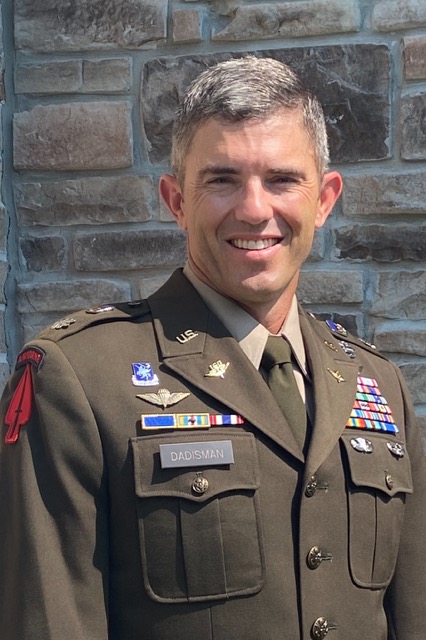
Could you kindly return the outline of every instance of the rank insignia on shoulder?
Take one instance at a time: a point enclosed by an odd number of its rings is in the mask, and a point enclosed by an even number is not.
[[[345,337],[348,333],[347,331],[342,325],[331,320],[326,320],[326,323],[329,328],[334,332]]]
[[[51,328],[56,330],[68,328],[70,325],[76,322],[75,318],[71,317],[66,317],[57,321],[51,325]]]
[[[159,380],[157,375],[155,374],[151,365],[149,362],[140,362],[136,363],[132,363],[132,371],[133,369],[132,381],[133,385],[138,386],[154,386],[159,384]]]
[[[98,314],[112,311],[116,308],[112,305],[105,304],[101,305],[98,305],[100,306],[90,308],[85,311],[88,314]]]
[[[349,419],[346,424],[346,428],[352,428],[372,430],[395,434],[399,432],[399,428],[395,423],[391,410],[385,397],[382,396],[376,379],[358,376],[357,381],[357,389],[354,404]]]

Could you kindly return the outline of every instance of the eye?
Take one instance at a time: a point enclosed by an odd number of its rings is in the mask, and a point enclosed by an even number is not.
[[[229,184],[233,183],[234,179],[229,176],[225,175],[223,176],[216,176],[208,180],[208,184],[219,184],[217,185],[225,184]]]

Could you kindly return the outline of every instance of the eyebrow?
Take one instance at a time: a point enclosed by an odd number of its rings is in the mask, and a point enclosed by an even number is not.
[[[198,173],[198,177],[202,179],[207,175],[236,175],[240,173],[237,169],[229,166],[209,165],[204,168],[200,169]],[[289,167],[277,167],[275,168],[269,169],[267,173],[274,175],[286,175],[302,179],[306,177],[306,173],[302,170],[296,169]]]

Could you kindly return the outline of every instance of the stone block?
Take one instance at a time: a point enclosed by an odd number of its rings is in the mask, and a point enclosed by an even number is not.
[[[356,224],[349,226],[337,228],[333,233],[335,240],[335,254],[338,259],[361,261],[390,262],[397,262],[401,260],[423,262],[426,255],[426,233],[420,233],[417,226],[405,224]]]
[[[361,18],[358,2],[354,0],[302,0],[297,1],[242,5],[236,7],[232,14],[232,19],[226,27],[212,34],[212,41],[232,41],[289,38],[325,35],[336,33],[355,32],[360,29]]]
[[[158,209],[158,196],[152,178],[148,176],[120,176],[116,177],[93,177],[71,180],[18,183],[15,188],[15,196],[16,208],[20,225],[25,226],[61,226],[88,224],[105,224],[129,222],[140,222],[148,220],[155,215]]]
[[[77,102],[58,105],[38,105],[30,111],[15,114],[13,147],[14,153],[14,167],[18,170],[57,170],[55,171],[110,169],[129,167],[132,163],[131,105],[126,102]]]
[[[407,95],[402,97],[401,102],[401,157],[406,160],[422,160],[426,159],[426,123],[425,119],[426,107],[426,92],[422,92],[414,95]]]
[[[2,304],[6,303],[5,293],[5,289],[4,289],[6,281],[9,271],[9,264],[4,259],[0,259],[0,304]]]
[[[115,271],[148,268],[158,268],[183,265],[186,259],[186,235],[178,230],[135,230],[133,231],[118,231],[93,234],[78,234],[74,240],[74,257],[76,269],[82,271]]]
[[[116,93],[129,92],[132,85],[132,69],[131,58],[118,58],[94,60],[82,60],[82,86],[80,92],[93,93]]]
[[[422,320],[426,319],[426,271],[409,271],[399,270],[397,271],[385,272],[377,273],[373,282],[371,295],[372,297],[372,303],[369,313],[374,316],[397,319]]]
[[[426,456],[426,415],[417,413],[417,421],[418,427],[420,431],[422,442],[423,450]]]
[[[0,353],[5,353],[7,350],[5,335],[5,323],[4,310],[0,310]],[[0,377],[1,379],[1,374]]]
[[[81,61],[77,60],[70,60],[66,61],[61,61],[43,62],[27,64],[17,64],[15,72],[15,93],[20,94],[26,93],[31,94],[48,93],[52,94],[71,93],[79,92],[82,82],[82,69]]]
[[[419,80],[426,79],[426,35],[420,35],[418,36],[408,36],[403,39],[404,61],[404,72],[406,80]]]
[[[321,261],[324,257],[325,245],[325,233],[324,229],[320,229],[315,232],[312,245],[311,250],[307,259],[307,262],[317,262]]]
[[[19,243],[22,257],[26,270],[32,272],[57,271],[63,271],[67,265],[66,241],[60,236],[34,236],[32,237],[26,236],[20,238]]]
[[[71,281],[55,281],[19,284],[17,288],[17,299],[18,309],[20,313],[68,312],[91,307],[97,304],[109,303],[122,301],[130,299],[130,290],[128,284],[99,279],[81,280]]]
[[[346,271],[314,270],[306,269],[301,272],[298,289],[298,298],[301,303],[308,304],[326,304],[338,305],[352,303],[360,303],[363,299],[363,284],[362,273],[359,271]]]
[[[357,162],[363,160],[381,159],[389,157],[390,121],[390,51],[387,45],[354,44],[316,47],[303,47],[292,49],[254,50],[255,55],[276,58],[288,64],[298,72],[307,84],[318,96],[323,105],[328,126],[332,162]],[[177,106],[187,86],[201,71],[222,60],[239,57],[239,53],[217,53],[213,54],[161,58],[148,61],[143,67],[141,89],[141,119],[148,139],[151,144],[150,159],[154,162],[164,162],[169,160],[171,130]]]
[[[173,29],[173,42],[181,44],[181,43],[200,42],[202,38],[201,31],[201,22],[199,10],[193,9],[195,10],[175,10],[172,15]]]
[[[395,327],[386,325],[376,327],[374,334],[374,343],[381,352],[391,353],[410,354],[418,356],[426,356],[426,329],[413,326]]]
[[[426,363],[418,363],[413,363],[401,364],[400,368],[410,391],[414,404],[426,404]]]
[[[11,369],[8,363],[6,362],[0,362],[0,393],[2,393],[7,383],[10,373]]]
[[[161,197],[159,197],[159,218],[161,222],[175,222],[175,219],[173,215],[169,209],[166,205]]]
[[[426,25],[426,3],[422,0],[381,0],[374,5],[372,10],[371,21],[371,27],[374,31],[385,32],[411,28],[418,28]]]
[[[7,230],[6,211],[5,207],[0,203],[0,252],[6,250],[6,240]]]
[[[342,197],[342,210],[345,215],[353,215],[357,216],[383,214],[426,214],[426,171],[419,171],[415,173],[385,174],[370,173],[359,175],[345,176]]]
[[[15,45],[18,50],[23,49],[34,52],[58,54],[68,52],[126,49],[153,49],[166,38],[168,0],[87,0],[76,2],[65,0],[15,0],[14,7]]]

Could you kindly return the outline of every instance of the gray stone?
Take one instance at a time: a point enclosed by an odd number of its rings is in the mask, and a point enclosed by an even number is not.
[[[426,271],[399,271],[383,272],[376,274],[373,284],[372,299],[372,303],[369,313],[375,316],[398,319],[407,318],[411,320],[421,320],[426,319]]]
[[[371,22],[372,29],[376,31],[383,31],[387,32],[401,29],[414,28],[420,27],[426,25],[426,5],[424,0],[381,0],[375,4],[372,11]]]
[[[368,174],[345,176],[342,197],[342,207],[344,215],[353,215],[357,216],[383,214],[426,214],[426,170],[414,173],[386,174]]]
[[[5,322],[4,311],[0,311],[0,352],[5,353],[7,349],[7,347],[5,337]],[[0,375],[0,385],[1,383],[1,373]]]
[[[195,9],[193,10],[175,10],[172,15],[173,27],[173,41],[177,43],[197,42],[201,42],[201,26],[200,13]]]
[[[324,228],[316,231],[314,235],[312,247],[306,262],[317,262],[321,261],[324,257],[325,243],[325,235]]]
[[[186,236],[183,232],[176,230],[136,230],[132,231],[117,231],[94,234],[76,235],[74,242],[74,256],[76,269],[85,271],[115,271],[146,268],[157,268],[182,265],[186,258]]]
[[[426,456],[426,415],[421,414],[417,414],[417,423],[420,431],[422,442],[423,449]]]
[[[238,6],[234,10],[231,22],[223,29],[212,34],[212,41],[233,41],[304,37],[308,36],[359,31],[360,25],[360,14],[358,2],[354,0],[306,0],[295,2],[279,2]]]
[[[126,102],[82,102],[57,105],[36,106],[30,111],[14,114],[14,167],[19,170],[73,170],[110,169],[128,167],[132,164],[131,122],[130,118],[131,106]]]
[[[318,96],[324,107],[330,140],[332,162],[353,162],[389,157],[390,119],[390,49],[384,45],[359,44],[343,46],[339,45],[290,49],[256,50],[255,55],[273,57],[287,63],[295,69]],[[168,161],[170,152],[170,136],[177,106],[187,86],[201,71],[221,60],[240,57],[239,53],[229,54],[215,54],[162,58],[149,61],[143,66],[141,92],[141,116],[147,137],[152,146],[150,157],[153,162]]]
[[[4,251],[6,248],[6,235],[7,231],[6,216],[6,210],[4,206],[0,203],[0,251]]]
[[[397,328],[384,326],[386,327],[376,327],[374,334],[374,342],[378,349],[383,352],[391,353],[410,354],[418,356],[426,356],[426,328]]]
[[[168,0],[88,0],[73,2],[66,0],[15,0],[15,43],[17,49],[26,49],[37,52],[50,52],[54,53],[118,49],[145,49],[153,48],[166,37],[166,28]]]
[[[319,320],[332,320],[336,323],[339,323],[351,333],[357,336],[363,337],[367,340],[368,336],[362,336],[358,328],[358,327],[362,325],[362,319],[361,314],[351,314],[349,313],[345,314],[333,312],[334,313],[314,313],[315,317]]]
[[[0,260],[0,303],[4,304],[5,302],[6,304],[5,292],[4,288],[9,271],[9,265],[5,260],[1,259]]]
[[[422,363],[417,363],[400,364],[400,368],[407,383],[409,389],[411,393],[414,404],[426,404],[426,363]]]
[[[119,176],[117,177],[97,177],[47,182],[31,182],[17,184],[15,194],[16,206],[20,224],[24,226],[65,226],[79,224],[104,224],[126,222],[139,222],[148,220],[158,211],[158,195],[151,176]]]
[[[27,271],[39,272],[46,271],[60,271],[65,269],[67,264],[66,257],[66,245],[64,239],[59,236],[36,236],[32,237],[26,236],[19,239],[19,244],[24,263]]]
[[[298,291],[298,298],[301,303],[308,304],[334,304],[360,303],[363,299],[363,290],[362,273],[358,271],[303,270],[300,276]]]
[[[112,93],[129,92],[132,85],[132,67],[130,58],[111,58],[113,59],[85,60],[82,61],[82,86],[80,92],[103,93]]]
[[[57,94],[78,92],[82,83],[82,68],[81,61],[77,60],[68,60],[64,61],[43,62],[28,64],[18,64],[15,71],[15,93],[20,94],[25,93],[29,94],[46,93]]]
[[[417,80],[426,79],[426,35],[422,35],[418,36],[408,36],[403,39],[404,53],[404,68],[405,78],[408,80]]]
[[[9,377],[10,373],[10,367],[8,363],[6,362],[0,362],[0,392],[2,393],[5,387]]]
[[[169,271],[160,275],[149,277],[142,277],[139,281],[139,298],[143,299],[151,295],[161,287],[168,279],[172,275],[173,269]]]
[[[347,260],[385,262],[397,262],[401,260],[423,262],[426,255],[426,228],[422,231],[418,226],[403,224],[388,225],[384,224],[356,224],[349,226],[337,228],[334,232],[336,252],[337,258]]]
[[[401,158],[408,160],[413,160],[426,159],[426,91],[415,95],[406,95],[401,100]]]
[[[127,284],[98,279],[92,280],[60,281],[19,284],[17,290],[18,309],[20,313],[61,312],[68,312],[91,307],[96,304],[121,301],[130,299],[130,290]]]

